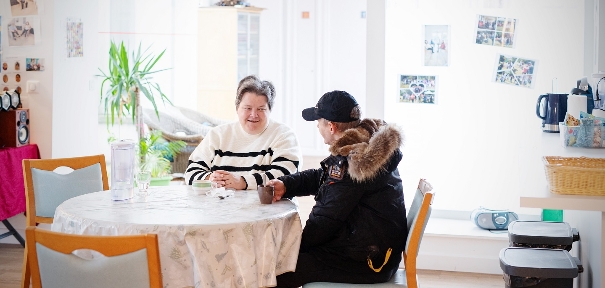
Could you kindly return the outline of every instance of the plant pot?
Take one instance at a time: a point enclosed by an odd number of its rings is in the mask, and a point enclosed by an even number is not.
[[[165,177],[151,178],[150,186],[168,186],[170,182],[173,178],[172,176],[163,176]]]

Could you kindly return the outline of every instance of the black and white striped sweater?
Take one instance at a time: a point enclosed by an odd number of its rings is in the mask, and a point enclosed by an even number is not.
[[[261,133],[257,135],[251,135],[245,132],[238,122],[227,123],[213,128],[191,154],[185,174],[186,183],[190,186],[193,180],[203,179],[211,172],[217,170],[224,170],[232,173],[236,176],[242,176],[247,184],[247,189],[254,189],[263,183],[263,174],[267,175],[266,180],[272,179],[297,172],[302,160],[302,156],[295,133],[284,124],[269,120],[268,127]]]

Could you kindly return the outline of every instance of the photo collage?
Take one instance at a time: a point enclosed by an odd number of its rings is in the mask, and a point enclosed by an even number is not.
[[[398,101],[400,103],[434,104],[436,104],[436,76],[403,75],[400,75],[400,91]]]
[[[534,81],[534,70],[536,65],[536,61],[522,58],[503,55],[499,55],[498,60],[494,81],[500,83],[531,88]]]
[[[478,15],[476,30],[476,44],[502,47],[509,48],[514,48],[515,40],[515,30],[517,23],[517,19],[482,15]]]

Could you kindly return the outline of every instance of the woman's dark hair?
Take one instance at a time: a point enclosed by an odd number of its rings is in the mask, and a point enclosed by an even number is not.
[[[251,75],[244,78],[240,81],[238,85],[237,94],[235,102],[236,108],[240,106],[243,96],[246,92],[250,92],[267,97],[267,101],[269,110],[271,110],[274,102],[275,96],[275,89],[273,85],[270,81],[263,81],[255,75]]]

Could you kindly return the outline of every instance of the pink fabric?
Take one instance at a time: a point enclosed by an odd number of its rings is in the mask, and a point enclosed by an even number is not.
[[[40,156],[37,144],[30,144],[25,146],[14,148],[0,148],[0,220],[4,220],[18,214],[26,211],[26,200],[24,186],[24,181],[22,163],[22,159],[39,159]]]

